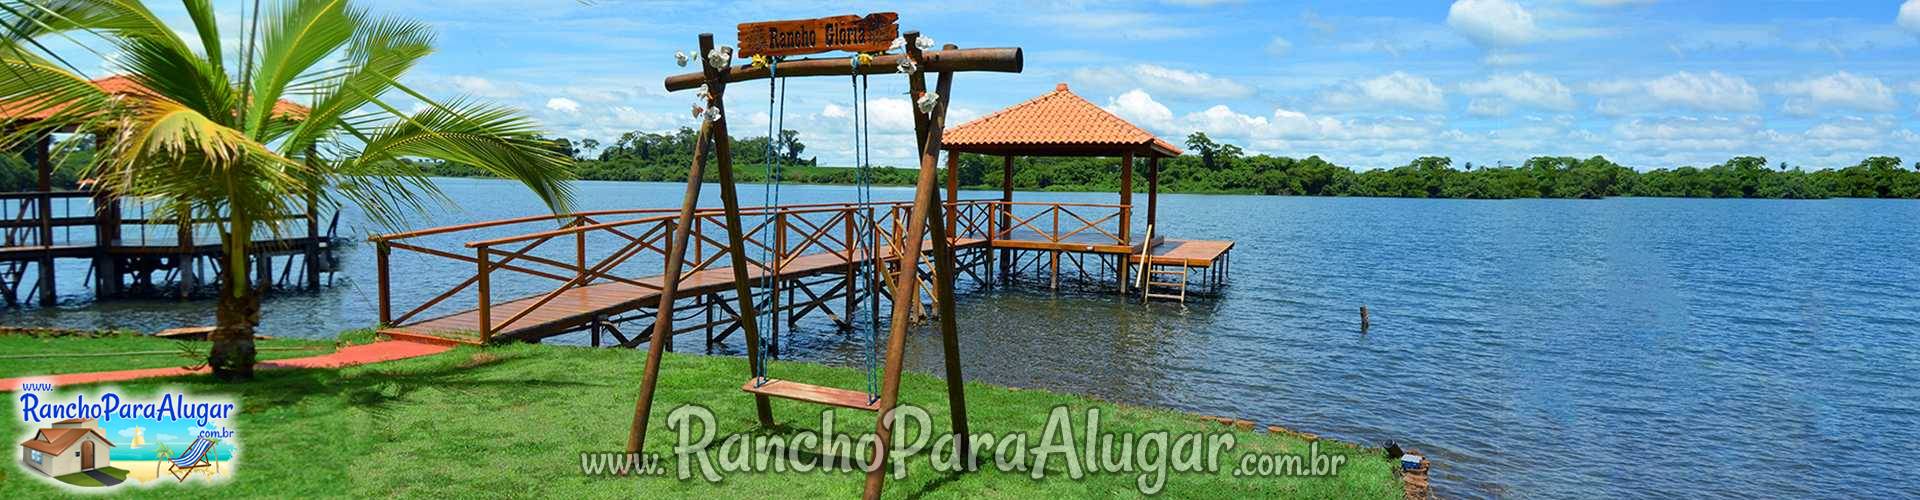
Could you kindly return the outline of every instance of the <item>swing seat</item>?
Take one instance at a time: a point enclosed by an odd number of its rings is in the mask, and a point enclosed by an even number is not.
[[[829,406],[866,411],[879,411],[879,401],[870,401],[869,395],[864,392],[808,384],[777,379],[767,379],[764,384],[757,384],[755,379],[749,379],[742,387],[742,391],[759,395],[813,403]]]

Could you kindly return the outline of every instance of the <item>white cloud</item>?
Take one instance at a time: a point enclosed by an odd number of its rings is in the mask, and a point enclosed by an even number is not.
[[[1758,90],[1743,78],[1714,71],[1702,74],[1683,71],[1650,80],[1607,80],[1588,85],[1588,92],[1606,97],[1596,103],[1595,110],[1604,115],[1617,115],[1660,110],[1679,107],[1696,111],[1719,112],[1750,112],[1759,110],[1761,103]]]
[[[1209,74],[1170,68],[1152,64],[1136,64],[1124,67],[1084,68],[1073,71],[1073,78],[1097,87],[1118,89],[1125,88],[1139,88],[1168,95],[1215,98],[1239,98],[1253,95],[1253,88],[1234,81]]]
[[[1751,111],[1759,106],[1758,91],[1743,78],[1723,74],[1716,71],[1701,75],[1682,71],[1649,82],[1646,87],[1650,95],[1660,102],[1683,105],[1706,111]]]
[[[549,99],[546,103],[546,108],[552,110],[569,114],[573,114],[579,112],[580,104],[576,101],[563,97],[557,97]]]
[[[1897,18],[1897,24],[1908,31],[1916,33],[1920,33],[1920,0],[1907,0],[1900,6]]]
[[[1217,139],[1241,145],[1250,151],[1293,156],[1321,155],[1332,161],[1359,166],[1379,166],[1403,163],[1409,158],[1430,153],[1437,141],[1454,136],[1457,132],[1443,130],[1438,122],[1402,117],[1344,120],[1276,107],[1270,115],[1252,115],[1239,113],[1225,105],[1215,105],[1200,111],[1178,116],[1146,92],[1136,89],[1109,100],[1106,109],[1166,137],[1182,137],[1197,130]]]
[[[486,78],[471,76],[452,76],[448,80],[452,87],[461,93],[478,97],[496,99],[504,99],[518,97],[522,94],[515,86],[500,84]]]
[[[1531,54],[1521,53],[1505,50],[1494,50],[1488,52],[1482,59],[1482,63],[1491,66],[1517,66],[1530,64],[1539,61],[1541,57]]]
[[[833,103],[827,103],[823,108],[821,112],[822,116],[829,118],[843,119],[849,116],[850,110],[846,108]]]
[[[1409,109],[1427,111],[1443,111],[1446,107],[1444,91],[1428,78],[1397,71],[1374,78],[1351,83],[1321,95],[1321,105],[1329,109],[1338,110],[1386,109]]]
[[[1449,8],[1447,24],[1460,32],[1465,36],[1484,46],[1509,46],[1523,44],[1535,38],[1539,34],[1532,14],[1519,5],[1507,0],[1456,0]]]
[[[1786,111],[1797,114],[1814,114],[1826,109],[1835,108],[1869,112],[1893,112],[1899,105],[1895,98],[1893,89],[1877,78],[1861,76],[1844,71],[1825,76],[1799,81],[1783,83],[1776,86],[1779,92],[1797,97],[1788,99],[1784,105]]]
[[[1105,109],[1131,122],[1151,126],[1158,125],[1163,127],[1169,125],[1173,118],[1173,112],[1164,105],[1156,101],[1146,92],[1140,89],[1133,89],[1109,100]]]
[[[1571,90],[1556,78],[1531,72],[1520,73],[1494,75],[1483,81],[1465,83],[1460,86],[1462,94],[1479,97],[1469,103],[1469,113],[1493,116],[1504,115],[1510,110],[1509,103],[1537,109],[1556,111],[1570,111],[1576,106]]]
[[[1284,56],[1289,54],[1293,48],[1293,44],[1283,37],[1275,36],[1266,46],[1266,50],[1269,55],[1278,56]]]

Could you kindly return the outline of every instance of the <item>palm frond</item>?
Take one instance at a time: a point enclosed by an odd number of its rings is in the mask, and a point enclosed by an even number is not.
[[[225,209],[237,221],[258,219],[298,209],[293,200],[305,197],[306,184],[298,181],[298,175],[309,175],[307,166],[278,154],[240,132],[177,103],[156,99],[141,101],[137,110],[119,125],[121,130],[88,173],[97,179],[101,189],[136,197],[154,197]]]
[[[260,134],[273,117],[273,109],[290,83],[345,46],[359,29],[364,15],[351,9],[348,0],[290,0],[287,4],[270,8],[264,17],[267,21],[256,60],[258,68],[251,82],[243,129],[252,134]]]
[[[428,103],[428,108],[411,115],[401,113],[380,100],[369,101],[401,119],[360,138],[363,143],[355,160],[365,165],[347,165],[348,169],[385,167],[409,158],[428,158],[473,166],[505,178],[518,180],[557,213],[570,213],[572,201],[570,158],[553,152],[538,137],[538,125],[515,109],[462,99],[440,103],[413,92],[403,85],[395,84],[396,88]]]
[[[397,77],[433,51],[432,46],[435,36],[429,26],[413,21],[385,18],[366,24],[346,48],[346,63],[340,70],[327,72],[325,78],[308,83],[318,95],[305,123],[301,124],[282,145],[281,151],[293,151],[303,149],[318,140],[333,127],[335,121],[379,98],[391,89]]]
[[[193,22],[197,34],[202,44],[202,51],[209,66],[216,72],[224,75],[224,60],[222,44],[217,19],[212,5],[211,0],[184,0],[183,4]]]

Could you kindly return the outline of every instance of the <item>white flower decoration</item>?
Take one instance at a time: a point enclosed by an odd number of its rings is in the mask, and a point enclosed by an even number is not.
[[[900,73],[912,74],[918,70],[917,64],[909,57],[903,56],[898,59],[897,68]]]
[[[927,50],[931,50],[935,45],[935,41],[930,37],[922,36],[916,39],[916,44],[917,48],[924,51]]]
[[[721,113],[717,107],[710,107],[705,109],[702,118],[709,122],[716,122],[722,119]]]
[[[734,52],[733,48],[726,46],[721,46],[713,48],[707,55],[708,64],[716,69],[724,69],[729,65],[733,57]]]
[[[896,37],[891,43],[888,52],[898,52],[904,50],[905,45],[905,41],[903,37]]]
[[[676,51],[675,56],[676,64],[681,67],[686,67],[691,57],[684,51]]]
[[[939,100],[940,97],[936,92],[928,91],[923,93],[915,104],[921,113],[931,114]]]
[[[711,94],[709,88],[706,84],[702,84],[697,90],[697,97],[703,102],[711,100]]]

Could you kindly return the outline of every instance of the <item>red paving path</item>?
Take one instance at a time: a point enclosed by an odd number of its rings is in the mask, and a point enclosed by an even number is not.
[[[395,340],[390,340],[346,347],[326,355],[259,362],[256,369],[323,368],[334,368],[404,359],[436,354],[450,350],[451,346]],[[208,369],[191,370],[175,367],[67,374],[49,376],[0,379],[0,391],[16,391],[24,382],[46,382],[58,387],[70,385],[177,376],[208,373]]]

